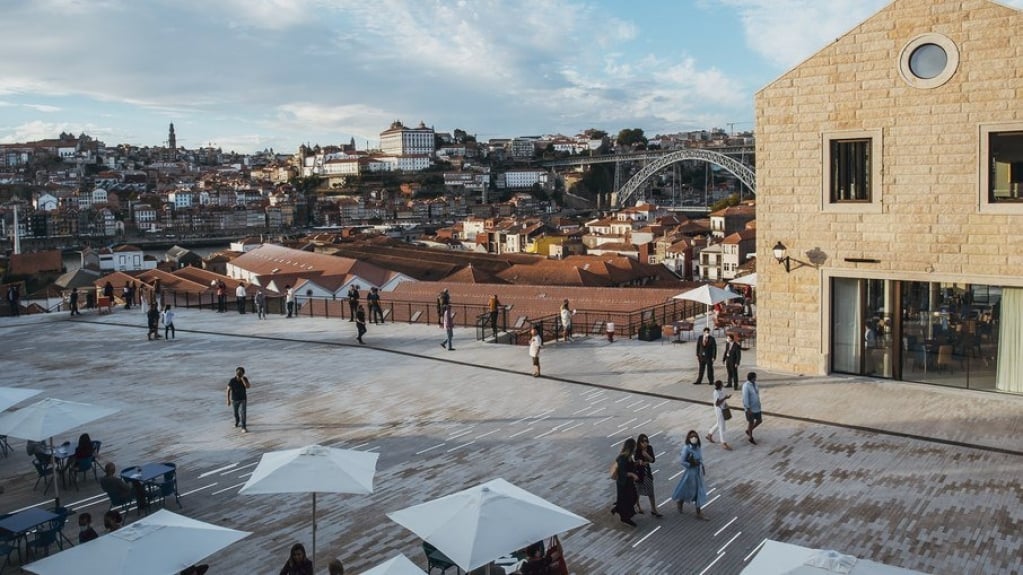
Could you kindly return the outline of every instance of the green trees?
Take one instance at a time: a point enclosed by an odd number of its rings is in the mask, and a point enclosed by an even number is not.
[[[637,148],[641,147],[645,147],[648,141],[644,134],[643,130],[639,128],[635,128],[631,129],[622,129],[618,134],[616,141],[617,145],[621,147],[633,147]]]

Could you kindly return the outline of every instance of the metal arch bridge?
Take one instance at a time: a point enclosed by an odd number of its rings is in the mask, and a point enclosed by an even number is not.
[[[627,181],[615,194],[613,204],[617,206],[621,206],[628,202],[632,197],[646,181],[671,164],[682,161],[693,160],[698,160],[718,165],[732,174],[753,193],[756,194],[755,181],[755,172],[746,165],[722,153],[705,149],[684,149],[664,154],[660,154],[651,158],[653,161],[647,164]]]

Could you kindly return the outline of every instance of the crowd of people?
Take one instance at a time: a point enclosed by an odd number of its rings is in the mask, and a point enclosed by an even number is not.
[[[646,495],[649,499],[651,515],[661,519],[654,493],[653,472],[650,465],[656,461],[655,453],[647,435],[641,434],[636,438],[626,439],[612,465],[610,475],[616,486],[616,500],[610,511],[623,523],[633,526],[637,525],[633,519],[638,514],[644,514],[640,497]],[[684,473],[671,494],[679,512],[683,513],[686,502],[694,505],[697,519],[707,520],[703,510],[707,503],[706,474],[701,437],[698,431],[691,429],[686,434],[678,459]],[[763,421],[762,410],[756,372],[749,372],[742,388],[742,405],[747,425],[745,432],[748,442],[757,445],[753,432]],[[727,401],[731,396],[724,391],[725,386],[721,380],[715,380],[714,385],[714,401],[715,423],[705,436],[710,443],[720,443],[725,450],[732,450],[726,439],[727,420],[732,419]]]

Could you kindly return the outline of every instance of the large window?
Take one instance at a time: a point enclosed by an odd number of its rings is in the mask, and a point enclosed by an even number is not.
[[[849,140],[830,140],[830,157],[831,169],[830,194],[831,202],[869,202],[871,198],[871,139],[851,139]]]
[[[989,152],[988,163],[989,176],[987,193],[989,202],[1023,202],[1023,131],[993,132],[988,134],[988,148]]]
[[[822,143],[823,161],[822,210],[828,212],[881,212],[881,130],[835,132],[823,134]]]
[[[979,165],[978,169],[980,177],[979,202],[981,211],[1001,213],[1023,213],[1023,123],[1016,122],[1003,124],[988,124],[980,126]]]
[[[831,281],[830,347],[831,371],[976,389],[1023,393],[1023,288],[948,282],[926,282],[833,277]]]

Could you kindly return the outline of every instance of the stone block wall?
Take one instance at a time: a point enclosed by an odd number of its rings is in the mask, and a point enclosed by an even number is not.
[[[828,369],[826,281],[830,275],[1016,285],[1023,283],[1023,214],[982,213],[979,206],[980,124],[1023,121],[1023,12],[984,0],[898,0],[760,91],[756,98],[758,270],[758,360],[764,368],[803,373],[824,373]],[[822,210],[823,133],[845,130],[882,130],[881,210],[831,214]],[[929,89],[913,88],[899,75],[899,54],[909,41],[924,33],[940,33],[957,44],[960,59],[957,72],[945,85]],[[782,240],[792,257],[807,261],[806,252],[817,247],[828,256],[821,268],[803,267],[788,273],[772,259],[772,246]],[[848,263],[845,258],[877,259],[880,263]]]

